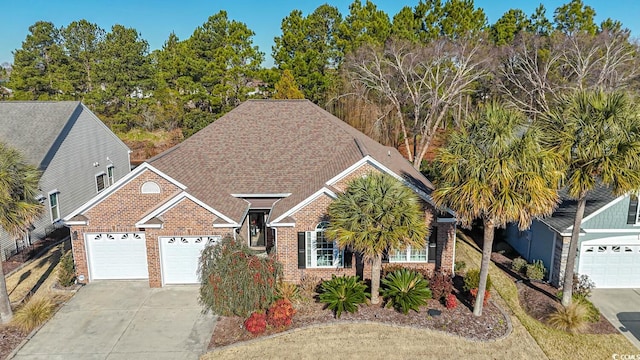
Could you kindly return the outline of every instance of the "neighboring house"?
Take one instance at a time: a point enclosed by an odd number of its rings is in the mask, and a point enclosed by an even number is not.
[[[608,187],[600,186],[588,194],[584,216],[581,226],[579,243],[575,269],[577,273],[588,275],[598,288],[640,288],[640,218],[638,212],[638,199],[637,195],[614,196]],[[562,202],[551,217],[534,221],[529,230],[521,232],[514,226],[507,227],[507,240],[527,261],[542,260],[547,270],[547,276],[553,285],[559,286],[562,282],[577,205],[577,200],[569,200],[566,192],[561,191]]]
[[[42,172],[39,184],[37,199],[44,204],[45,212],[24,235],[17,239],[0,230],[0,256],[4,259],[45,236],[55,228],[62,226],[61,219],[130,172],[129,155],[129,148],[121,141],[87,108],[79,102],[14,102],[0,102],[0,141],[20,151],[26,161],[36,167]]]
[[[375,171],[385,172],[404,182],[421,198],[425,209],[425,221],[430,223],[431,233],[425,248],[391,252],[387,260],[428,269],[443,268],[452,272],[455,240],[455,223],[451,214],[436,211],[430,202],[431,183],[393,148],[383,146],[307,100],[249,100],[183,142],[142,164],[114,185],[70,214],[64,221],[71,227],[73,250],[78,277],[83,283],[100,279],[149,279],[150,287],[159,287],[165,284],[198,283],[197,266],[202,248],[228,235],[244,239],[251,248],[272,254],[284,266],[283,273],[285,281],[298,282],[305,274],[325,278],[335,274],[368,274],[369,264],[364,264],[358,255],[339,248],[324,235],[327,207],[353,178]]]

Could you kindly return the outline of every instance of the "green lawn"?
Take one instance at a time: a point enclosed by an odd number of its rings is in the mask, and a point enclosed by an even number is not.
[[[553,329],[531,317],[522,309],[519,303],[517,288],[511,279],[492,263],[490,273],[494,287],[523,325],[550,359],[611,359],[613,354],[638,354],[638,350],[622,334],[606,335],[580,334],[573,335]],[[480,249],[469,241],[464,241],[465,235],[458,234],[459,239],[456,246],[456,260],[466,261],[467,268],[479,268],[481,257]]]

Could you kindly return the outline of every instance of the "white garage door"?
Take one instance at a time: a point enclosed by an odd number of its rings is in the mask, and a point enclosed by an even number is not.
[[[217,236],[203,236],[183,237],[178,236],[174,237],[160,237],[162,276],[164,284],[192,284],[199,283],[198,266],[200,255],[207,244],[213,244],[221,238]]]
[[[581,246],[579,273],[588,275],[595,284],[597,288],[635,288],[640,287],[640,241],[626,241],[612,244],[613,239],[600,241],[593,240],[584,242]],[[619,240],[630,239],[626,237]]]
[[[145,236],[144,233],[90,233],[85,235],[89,262],[90,277],[94,280],[99,279],[148,279],[148,271]]]

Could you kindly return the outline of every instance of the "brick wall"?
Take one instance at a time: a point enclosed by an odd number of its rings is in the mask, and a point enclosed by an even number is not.
[[[73,252],[77,275],[84,275],[85,283],[89,281],[84,234],[88,233],[127,232],[140,232],[134,224],[151,211],[176,195],[180,189],[163,178],[148,170],[142,173],[84,214],[88,219],[88,226],[71,226]],[[149,283],[151,287],[161,287],[161,275],[159,245],[158,238],[162,236],[182,236],[215,235],[223,236],[232,233],[233,229],[221,228],[213,228],[212,224],[216,220],[216,216],[189,199],[184,199],[161,215],[164,222],[163,229],[146,229],[145,233],[149,276]],[[143,183],[154,180],[161,188],[160,194],[141,194],[140,189]]]
[[[291,216],[296,220],[295,227],[277,227],[277,238],[276,259],[283,264],[283,270],[284,280],[290,282],[298,282],[306,275],[311,275],[325,279],[329,278],[334,274],[339,276],[344,275],[361,275],[366,279],[370,279],[371,269],[371,263],[365,260],[363,264],[356,264],[355,254],[352,268],[345,269],[341,268],[322,269],[312,268],[298,269],[298,240],[297,236],[298,232],[313,231],[318,223],[327,219],[327,209],[332,200],[328,195],[322,194],[309,204],[300,209]],[[436,263],[400,263],[404,266],[424,269],[428,271],[434,271],[437,267],[453,271],[455,238],[455,223],[433,223],[434,208],[429,204],[422,202],[425,213],[425,222],[430,225],[438,227]],[[378,171],[366,164],[339,181],[333,186],[337,189],[345,189],[348,182],[357,176],[361,176],[372,170]],[[357,274],[360,269],[362,274]],[[387,266],[391,264],[383,264]]]

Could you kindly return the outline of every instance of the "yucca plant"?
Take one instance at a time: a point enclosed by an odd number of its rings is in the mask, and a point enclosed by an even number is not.
[[[564,331],[572,333],[577,333],[585,330],[588,326],[587,320],[588,310],[581,302],[573,302],[568,306],[559,306],[556,311],[548,316],[547,323],[552,327]]]
[[[387,307],[393,307],[405,314],[410,310],[419,311],[419,307],[427,304],[427,300],[432,297],[431,291],[428,287],[429,283],[422,275],[415,271],[402,268],[388,274],[382,281],[384,288],[382,292],[382,296],[387,302]]]
[[[278,298],[287,300],[291,301],[300,300],[300,295],[299,290],[297,285],[289,282],[280,281],[276,287],[276,291]]]
[[[54,309],[54,305],[48,298],[39,298],[35,299],[31,299],[21,308],[16,312],[13,318],[13,323],[18,327],[25,332],[29,332],[47,321],[53,314]]]
[[[359,304],[366,303],[369,294],[365,292],[367,286],[356,276],[346,276],[338,277],[332,274],[332,279],[325,281],[321,284],[321,292],[319,296],[320,302],[328,304],[325,306],[333,311],[339,319],[343,311],[352,313],[356,312]]]

